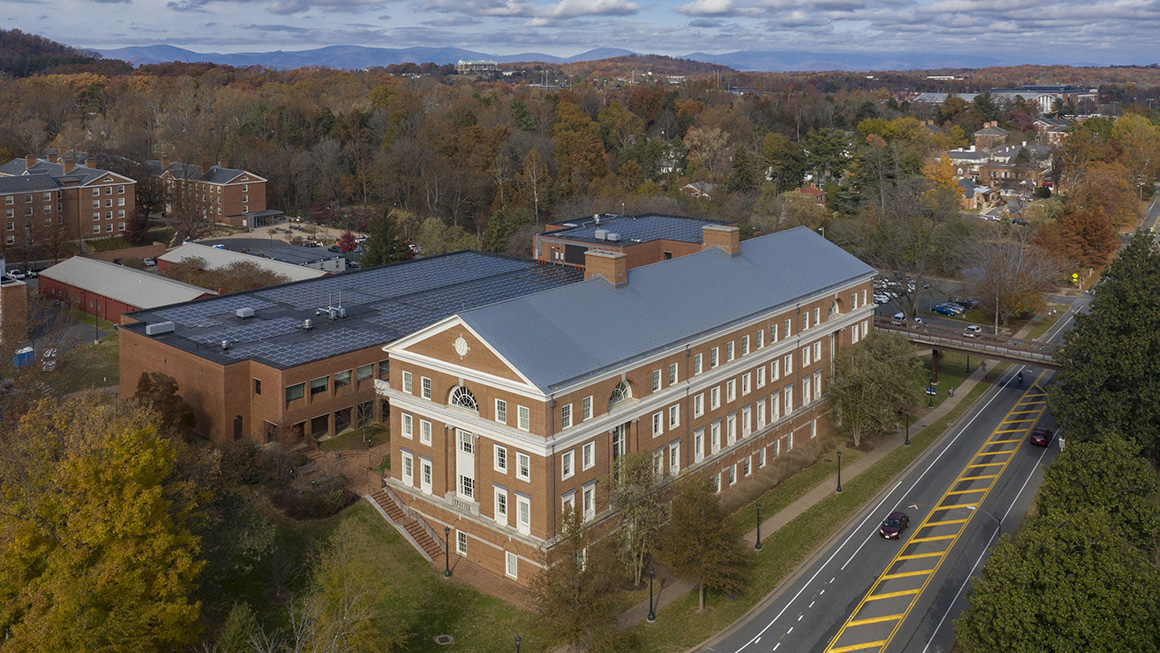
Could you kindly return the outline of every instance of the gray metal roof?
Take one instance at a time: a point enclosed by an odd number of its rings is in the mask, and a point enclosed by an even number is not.
[[[62,187],[53,177],[43,174],[0,177],[0,194],[7,194],[27,192],[36,192],[57,190]]]
[[[574,268],[473,251],[463,251],[286,284],[130,314],[141,323],[121,327],[143,334],[147,324],[174,321],[176,331],[152,338],[221,364],[251,359],[282,369],[349,352],[385,344],[426,327],[460,311],[581,281],[582,273]],[[341,305],[348,317],[331,320],[316,309]],[[255,317],[242,319],[234,314],[238,308],[253,308]],[[311,319],[314,327],[308,331],[301,328],[304,319]],[[219,346],[224,339],[232,344],[226,351]]]
[[[225,267],[236,262],[249,262],[273,273],[285,275],[289,281],[297,281],[325,276],[326,271],[283,262],[260,256],[216,248],[196,243],[187,243],[158,257],[158,259],[172,263],[178,263],[189,258],[199,258],[205,261],[207,269],[211,270]]]
[[[702,243],[702,229],[707,224],[728,224],[726,221],[655,214],[632,216],[616,214],[599,214],[599,225],[595,216],[587,216],[580,219],[553,223],[566,228],[541,234],[544,237],[591,242],[603,242],[595,238],[597,230],[618,234],[620,244],[627,245],[636,242],[647,242],[657,240],[668,240],[695,243]]]
[[[149,170],[155,174],[161,174],[166,171],[170,172],[175,178],[217,184],[226,184],[247,172],[243,170],[226,168],[214,164],[203,174],[201,164],[187,164],[179,162],[171,162],[169,166],[162,171],[160,160],[147,160],[146,164]]]
[[[69,172],[65,174],[63,163],[53,163],[40,159],[29,169],[24,158],[18,158],[0,165],[0,175],[23,176],[35,176],[42,175],[54,178],[68,177],[77,179],[81,185],[85,185],[109,173],[109,171],[89,168],[82,165],[77,165]]]
[[[741,242],[741,253],[734,258],[716,248],[630,270],[627,284],[617,289],[600,278],[460,313],[459,317],[545,393],[623,364],[674,347],[756,315],[786,306],[834,287],[875,274],[876,270],[807,228],[801,227]]]
[[[163,277],[157,274],[142,271],[103,261],[75,256],[42,271],[39,276],[51,279],[113,299],[138,308],[147,309],[190,301],[207,294],[216,294],[212,291]]]
[[[261,250],[258,254],[276,261],[296,265],[303,265],[340,258],[340,254],[332,252],[322,247],[308,247],[288,245]]]

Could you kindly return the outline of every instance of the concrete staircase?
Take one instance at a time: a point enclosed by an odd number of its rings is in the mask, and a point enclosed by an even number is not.
[[[384,488],[369,497],[381,510],[392,524],[398,530],[431,562],[444,556],[443,545],[434,538],[419,518],[409,516]]]

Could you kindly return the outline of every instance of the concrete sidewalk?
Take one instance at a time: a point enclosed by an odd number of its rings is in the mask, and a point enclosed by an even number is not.
[[[826,478],[804,495],[781,510],[762,521],[760,531],[765,539],[827,497],[835,492],[837,479],[835,474]],[[910,425],[910,436],[914,437],[955,409],[984,377],[984,371],[978,366],[957,389],[953,397],[949,397]],[[872,450],[841,470],[844,480],[853,479],[899,447],[905,446],[906,433],[904,429],[880,439]],[[687,592],[694,590],[695,586],[677,578],[665,568],[659,578],[655,610],[659,610],[677,600]],[[618,617],[617,629],[624,630],[646,619],[649,611],[648,601],[643,601],[629,608]],[[1047,316],[1040,314],[1033,318],[1016,333],[1015,337],[1024,337]],[[757,528],[745,534],[745,541],[752,548],[756,542]],[[994,370],[997,361],[987,360],[987,370]]]

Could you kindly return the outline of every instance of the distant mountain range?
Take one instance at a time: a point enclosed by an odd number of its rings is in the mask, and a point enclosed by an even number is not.
[[[257,65],[282,69],[310,66],[321,66],[339,69],[357,69],[403,63],[455,64],[459,60],[493,60],[501,63],[522,62],[568,63],[606,59],[636,54],[628,50],[609,48],[598,48],[570,57],[561,57],[533,52],[508,55],[498,55],[456,48],[428,47],[400,48],[381,48],[358,46],[330,46],[310,50],[231,53],[201,53],[166,45],[152,45],[99,50],[105,58],[124,60],[135,65],[174,62],[207,62],[241,67]],[[1017,62],[973,54],[921,53],[886,53],[872,54],[822,53],[795,51],[743,51],[722,54],[691,53],[680,58],[721,65],[742,71],[901,70],[917,70],[947,68],[973,68],[1030,63],[1026,61]]]

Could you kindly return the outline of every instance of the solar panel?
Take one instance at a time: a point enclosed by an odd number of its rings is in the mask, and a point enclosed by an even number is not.
[[[189,339],[203,344],[216,343],[226,340],[232,343],[238,342],[249,343],[292,333],[299,329],[301,325],[301,320],[289,317],[283,317],[270,320],[256,320],[245,325],[226,329],[191,335]]]
[[[232,358],[262,358],[278,365],[289,367],[351,351],[387,343],[383,332],[364,330],[344,329],[325,332],[325,338],[314,338],[306,342],[291,343],[277,342],[265,342],[229,350],[228,355]]]
[[[232,314],[239,308],[248,307],[257,310],[270,307],[275,304],[246,295],[236,295],[215,299],[205,299],[158,310],[153,313],[165,320],[169,320],[187,327],[201,328],[217,326],[223,322],[215,317]]]

